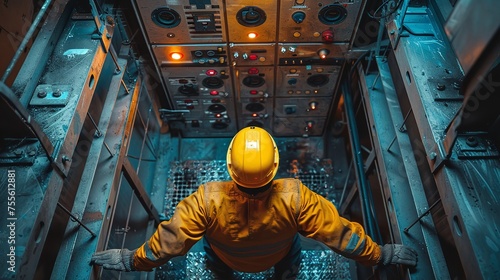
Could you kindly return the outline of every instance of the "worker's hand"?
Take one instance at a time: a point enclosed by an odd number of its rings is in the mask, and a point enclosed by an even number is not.
[[[387,244],[381,247],[382,254],[380,262],[385,265],[392,264],[401,264],[411,266],[416,266],[417,262],[417,252],[413,249],[409,247],[399,244]]]
[[[127,249],[112,249],[104,251],[98,252],[92,256],[90,264],[94,264],[99,265],[104,267],[102,268],[120,271],[125,271],[127,272],[135,270],[133,266],[133,258],[135,251],[131,251]]]

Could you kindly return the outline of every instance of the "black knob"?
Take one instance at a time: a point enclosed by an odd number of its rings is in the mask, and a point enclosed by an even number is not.
[[[303,22],[305,18],[306,14],[303,12],[301,11],[300,11],[293,13],[292,16],[293,21],[299,24]]]
[[[254,23],[260,20],[261,14],[257,11],[255,11],[253,7],[250,7],[247,12],[244,12],[243,14],[245,22],[246,21],[249,23]]]
[[[266,19],[266,15],[264,11],[264,10],[254,6],[248,6],[239,10],[236,16],[237,22],[244,26],[251,27],[255,27],[260,25],[264,23]]]
[[[191,96],[198,95],[198,90],[196,86],[192,84],[185,84],[178,88],[178,92],[184,95]]]

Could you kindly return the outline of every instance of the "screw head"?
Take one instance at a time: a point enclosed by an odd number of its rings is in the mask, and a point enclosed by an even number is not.
[[[429,155],[429,157],[431,160],[435,160],[437,158],[437,154],[435,152],[431,152]]]
[[[436,89],[440,91],[444,91],[446,88],[446,86],[444,84],[438,83],[436,87]]]
[[[470,147],[477,147],[479,144],[478,140],[473,136],[469,136],[466,140],[466,144]]]
[[[47,92],[42,90],[38,92],[37,95],[39,98],[45,98],[47,96]]]

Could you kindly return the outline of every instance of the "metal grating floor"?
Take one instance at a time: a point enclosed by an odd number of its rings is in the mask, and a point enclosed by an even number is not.
[[[171,218],[178,203],[197,189],[201,184],[211,181],[221,181],[230,180],[225,160],[214,160],[212,161],[198,161],[172,162],[170,168],[165,199],[164,214],[167,219]],[[351,279],[349,260],[322,246],[309,246],[303,243],[303,256],[298,279]],[[277,177],[293,177],[299,179],[312,190],[333,202],[335,201],[334,190],[330,181],[332,169],[330,160],[324,160],[305,167],[293,161],[285,171],[279,170]],[[214,279],[213,275],[206,267],[205,253],[195,246],[186,256],[175,258],[156,270],[156,279],[192,279],[205,280]],[[239,272],[235,275],[237,279],[269,279],[272,275],[274,269],[258,273],[245,273]]]
[[[303,250],[302,254],[303,258],[299,270],[299,274],[297,279],[312,279],[316,280],[337,279],[351,279],[349,263],[346,259],[330,250]],[[186,256],[177,258],[169,262],[156,270],[156,279],[160,280],[183,279],[212,280],[216,278],[206,267],[206,258],[204,252],[189,252]],[[235,273],[235,279],[240,280],[260,280],[271,279],[273,272],[273,268],[266,271],[258,273],[247,273],[239,272]]]
[[[168,220],[171,218],[177,204],[184,198],[188,196],[195,191],[202,184],[211,181],[221,181],[232,180],[227,172],[226,161],[222,160],[214,160],[212,161],[188,161],[182,162],[176,161],[171,163],[167,184],[164,207],[164,214]],[[326,159],[313,164],[301,164],[294,160],[290,162],[289,167],[285,170],[280,169],[277,174],[276,178],[283,178],[287,177],[300,179],[304,184],[317,193],[325,197],[335,204],[336,198],[335,188],[332,183],[332,176],[333,170],[331,160]]]

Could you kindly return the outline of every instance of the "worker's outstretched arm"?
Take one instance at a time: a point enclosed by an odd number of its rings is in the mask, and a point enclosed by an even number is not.
[[[206,229],[207,221],[205,210],[204,197],[204,186],[201,186],[198,190],[180,202],[177,206],[173,216],[169,221],[162,222],[150,239],[137,249],[130,251],[126,249],[112,249],[95,253],[91,259],[91,264],[99,265],[104,268],[122,271],[131,271],[136,270],[143,271],[147,271],[164,264],[173,257],[183,255],[199,240],[203,237]]]
[[[416,265],[417,259],[417,255],[415,251],[409,247],[398,244],[388,244],[381,247],[368,236],[361,225],[355,222],[352,222],[340,216],[335,206],[323,197],[313,192],[305,186],[301,185],[301,207],[298,219],[299,232],[305,236],[319,241],[325,244],[337,253],[357,261],[364,265],[395,264]]]

